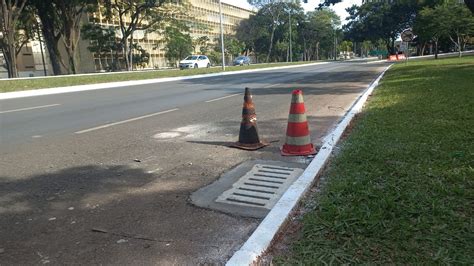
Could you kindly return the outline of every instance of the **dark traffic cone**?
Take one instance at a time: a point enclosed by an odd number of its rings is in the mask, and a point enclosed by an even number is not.
[[[301,90],[294,90],[292,94],[292,98],[288,122],[286,137],[286,141],[281,150],[281,154],[287,156],[302,156],[315,154],[316,150],[311,142],[310,137],[308,124],[305,112],[304,100],[303,99],[303,94]]]
[[[239,137],[239,141],[230,146],[233,147],[248,150],[256,150],[268,145],[268,143],[264,143],[259,139],[257,127],[257,119],[251,93],[249,88],[245,88],[245,93],[243,106],[242,113],[242,120],[240,128]]]

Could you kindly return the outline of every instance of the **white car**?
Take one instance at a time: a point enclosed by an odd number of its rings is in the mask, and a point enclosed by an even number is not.
[[[211,66],[210,61],[208,57],[204,55],[191,55],[182,60],[179,63],[179,67],[182,71],[182,69],[195,68],[208,68]]]

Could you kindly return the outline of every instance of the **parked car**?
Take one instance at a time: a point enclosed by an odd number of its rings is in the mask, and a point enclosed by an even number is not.
[[[179,67],[181,70],[191,68],[208,68],[211,66],[210,61],[208,57],[204,55],[190,55],[184,59],[179,62]]]
[[[236,58],[235,58],[233,62],[234,67],[235,66],[239,65],[241,66],[246,65],[250,65],[250,58],[246,56],[240,56]]]

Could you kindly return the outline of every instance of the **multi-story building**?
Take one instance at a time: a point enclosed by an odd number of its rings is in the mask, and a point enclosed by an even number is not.
[[[220,25],[219,0],[189,0],[190,6],[187,16],[178,17],[178,19],[188,20],[191,19],[192,24],[199,25],[191,28],[189,33],[194,40],[195,39],[205,36],[209,37],[210,43],[214,43],[216,39],[220,37]],[[176,62],[168,62],[165,58],[165,45],[163,35],[158,32],[149,32],[137,30],[133,36],[133,42],[137,44],[147,51],[150,55],[150,59],[144,68],[158,68],[170,66],[174,66]],[[81,72],[91,72],[100,71],[112,64],[114,59],[112,54],[100,57],[89,52],[87,48],[90,42],[83,40],[80,45],[81,62],[80,63]],[[244,19],[247,19],[253,12],[249,10],[228,4],[222,2],[223,26],[225,35],[235,35],[237,25]],[[110,20],[103,16],[100,11],[89,15],[89,20],[107,27],[113,26],[117,27],[119,22],[117,18]],[[196,47],[197,53],[200,47]],[[123,56],[120,60],[124,61]],[[119,31],[116,32],[120,35]]]

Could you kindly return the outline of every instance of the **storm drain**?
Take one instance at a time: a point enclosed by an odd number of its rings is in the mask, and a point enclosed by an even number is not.
[[[225,191],[215,200],[217,202],[236,205],[256,207],[259,208],[271,209],[281,196],[288,188],[302,173],[303,169],[260,164],[255,164],[254,167],[231,186],[233,187]]]

